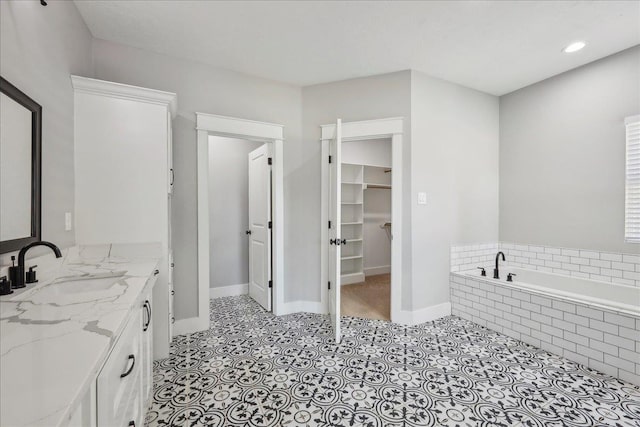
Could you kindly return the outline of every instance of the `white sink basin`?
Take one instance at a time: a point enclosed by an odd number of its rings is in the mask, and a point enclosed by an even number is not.
[[[127,271],[111,271],[109,272],[90,274],[89,273],[70,276],[62,276],[45,285],[29,289],[14,296],[10,301],[22,301],[35,298],[36,299],[52,298],[76,295],[80,297],[80,295],[108,290],[118,282],[124,275]]]
[[[62,278],[54,280],[49,286],[53,286],[62,294],[92,292],[109,289],[112,286],[126,273],[125,270],[105,273],[91,274]]]

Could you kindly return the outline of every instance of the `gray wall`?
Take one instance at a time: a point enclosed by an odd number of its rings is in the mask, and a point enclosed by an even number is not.
[[[303,97],[303,108],[302,119],[303,127],[304,151],[301,155],[306,167],[298,170],[297,177],[293,181],[298,193],[305,193],[305,197],[300,204],[301,215],[288,219],[288,224],[298,229],[308,224],[305,234],[296,239],[296,249],[310,253],[314,262],[296,269],[293,279],[304,284],[304,293],[300,296],[312,301],[320,301],[320,226],[319,222],[320,202],[320,164],[321,160],[320,125],[333,123],[340,117],[344,122],[391,117],[405,117],[403,163],[410,166],[411,128],[411,91],[409,70],[395,73],[304,87],[302,91]],[[410,307],[411,259],[410,253],[411,245],[409,185],[405,185],[403,221],[405,225],[403,236],[403,279],[402,302],[403,309]],[[410,182],[410,167],[404,167],[403,182]]]
[[[210,234],[210,287],[214,288],[248,283],[248,264],[249,260],[248,241],[245,231],[249,228],[248,201],[248,153],[259,147],[264,143],[223,137],[209,136],[209,180]]]
[[[640,47],[636,47],[500,97],[500,239],[505,241],[621,252],[640,252],[638,245],[624,244],[625,138],[624,117],[640,113]]]
[[[176,320],[196,316],[198,299],[197,284],[197,200],[195,111],[276,123],[284,125],[285,189],[285,218],[288,226],[285,238],[285,276],[288,280],[293,276],[291,270],[297,265],[306,265],[319,262],[310,253],[293,250],[290,236],[304,236],[310,227],[308,219],[300,229],[300,221],[289,221],[293,216],[299,199],[309,198],[309,184],[302,188],[290,180],[298,174],[295,168],[307,166],[300,159],[304,150],[300,148],[301,100],[301,88],[257,78],[191,61],[183,60],[101,40],[93,40],[94,71],[96,78],[174,92],[178,95],[178,114],[173,124],[174,166],[176,177],[173,202],[173,224],[175,271],[174,284],[176,293],[174,301]],[[295,297],[297,282],[290,281],[284,297],[288,300]]]
[[[449,251],[452,244],[487,242],[496,241],[498,237],[498,206],[499,101],[497,97],[463,87],[413,71],[411,77],[412,146],[411,151],[411,193],[413,249],[413,287],[411,297],[414,310],[449,301]],[[427,205],[417,205],[417,192],[427,192]]]
[[[74,123],[73,92],[69,74],[79,74],[91,77],[91,35],[72,2],[51,2],[44,8],[36,1],[0,1],[0,74],[6,79],[41,105],[43,109],[42,166],[42,225],[43,239],[52,241],[64,248],[75,245],[74,231],[64,231],[64,212],[74,212]],[[1,264],[8,263],[8,255],[2,255],[0,259]],[[36,255],[35,249],[31,255]]]

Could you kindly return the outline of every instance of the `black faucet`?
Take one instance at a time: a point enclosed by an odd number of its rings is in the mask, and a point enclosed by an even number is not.
[[[55,244],[45,241],[36,241],[25,246],[19,251],[18,258],[18,265],[16,266],[10,267],[10,275],[12,283],[12,288],[21,288],[25,287],[25,256],[27,251],[32,248],[38,246],[45,246],[51,248],[57,259],[62,256],[60,249]]]
[[[493,279],[499,279],[499,260],[500,256],[502,256],[502,260],[505,261],[506,261],[504,253],[501,251],[497,253],[495,261],[495,266]]]

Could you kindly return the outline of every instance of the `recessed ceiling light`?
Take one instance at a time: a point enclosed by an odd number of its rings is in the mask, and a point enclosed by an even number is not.
[[[573,53],[578,51],[582,49],[587,45],[584,41],[577,41],[570,44],[563,49],[564,54],[565,53]]]

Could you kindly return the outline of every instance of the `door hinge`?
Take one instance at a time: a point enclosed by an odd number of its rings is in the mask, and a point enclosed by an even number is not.
[[[271,280],[269,280],[268,284],[269,288],[272,288],[273,286],[273,281]]]
[[[329,280],[328,284],[328,288],[330,291],[331,287],[331,283]]]
[[[268,224],[268,228],[271,229],[272,229],[272,221],[269,221]]]
[[[272,165],[272,159],[270,156],[268,159],[268,165]]]
[[[331,229],[331,221],[328,221],[328,228]]]
[[[329,155],[328,162],[330,165],[332,162],[332,157],[333,156]]]

